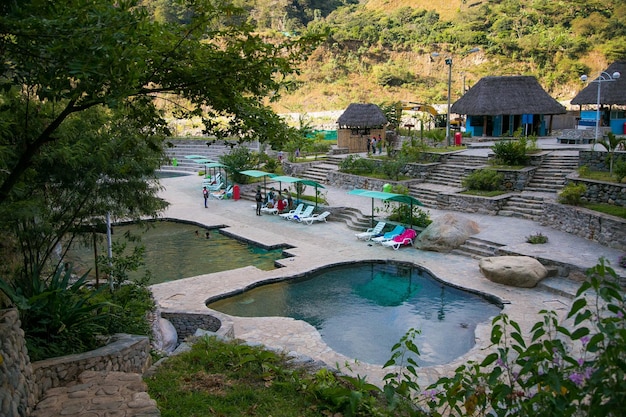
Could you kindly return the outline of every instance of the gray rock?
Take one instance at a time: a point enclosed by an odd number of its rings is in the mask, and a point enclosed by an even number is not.
[[[481,259],[479,263],[479,267],[484,276],[491,281],[502,284],[516,287],[531,288],[547,276],[547,269],[538,261],[532,257],[522,256],[501,256],[499,257],[489,257]]]
[[[462,245],[470,236],[479,232],[480,230],[477,223],[464,217],[454,213],[448,213],[437,218],[425,229],[418,235],[415,245],[418,249],[442,252],[448,252]]]

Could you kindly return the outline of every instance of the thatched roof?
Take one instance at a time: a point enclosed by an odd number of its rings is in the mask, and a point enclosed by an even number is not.
[[[494,76],[482,78],[464,95],[451,106],[451,113],[481,116],[537,114],[566,114],[566,109],[546,92],[533,76]]]
[[[582,90],[571,100],[571,104],[579,105],[586,104],[597,104],[598,100],[597,94],[598,92],[598,86],[600,83],[600,104],[609,105],[626,105],[626,61],[619,61],[611,65],[604,71],[612,76],[615,72],[619,72],[621,76],[615,81],[598,83],[593,80],[589,79],[586,87]]]
[[[385,126],[388,122],[386,117],[378,105],[372,104],[351,103],[337,121],[340,128],[377,128]]]

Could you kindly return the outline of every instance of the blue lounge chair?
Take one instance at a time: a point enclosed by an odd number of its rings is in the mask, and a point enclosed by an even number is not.
[[[404,226],[396,225],[394,229],[391,231],[386,233],[381,236],[373,238],[370,240],[376,243],[381,243],[385,241],[390,240],[397,236],[401,234],[405,231],[405,230]]]

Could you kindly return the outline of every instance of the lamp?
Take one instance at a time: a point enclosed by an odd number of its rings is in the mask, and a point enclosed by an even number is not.
[[[453,60],[451,56],[445,57],[445,63],[448,67],[447,97],[446,127],[446,143],[448,147],[451,146],[450,123],[451,94],[452,68],[453,64]],[[480,48],[473,48],[464,53],[468,54],[480,51]],[[439,56],[439,53],[435,52],[430,55],[434,57]]]
[[[591,83],[596,82],[598,86],[597,89],[597,102],[595,128],[595,134],[594,143],[592,147],[593,151],[599,138],[600,110],[601,90],[601,84],[604,82],[611,82],[615,81],[620,78],[621,74],[617,71],[611,74],[604,71],[594,80],[590,81]],[[588,76],[584,74],[579,78],[584,82],[587,82]]]

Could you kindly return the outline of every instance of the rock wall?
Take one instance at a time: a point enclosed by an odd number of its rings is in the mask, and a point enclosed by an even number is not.
[[[328,184],[340,188],[351,190],[356,188],[359,189],[365,189],[378,191],[382,191],[384,184],[390,184],[395,185],[400,184],[408,188],[412,182],[421,182],[416,180],[398,181],[393,181],[386,179],[380,179],[349,174],[336,171],[330,171],[328,174]]]
[[[216,332],[222,327],[221,321],[215,316],[208,314],[198,314],[179,312],[161,312],[161,317],[162,317],[170,321],[176,329],[178,337],[178,343],[181,343],[185,338],[194,334],[198,328],[209,331]]]
[[[442,209],[451,210],[468,213],[475,213],[491,215],[496,215],[504,206],[510,196],[509,194],[493,197],[476,196],[464,194],[450,193],[452,194],[439,194],[437,199],[438,203],[438,208]]]
[[[117,371],[143,374],[151,364],[149,337],[128,335],[115,335],[113,342],[93,351],[44,360],[31,363],[27,351],[18,311],[13,308],[0,311],[0,416],[5,417],[22,417],[30,415],[34,407],[40,400],[48,389],[66,385],[77,380],[79,374],[86,370],[101,371]]]
[[[619,206],[626,206],[626,184],[610,183],[579,178],[578,173],[573,173],[567,176],[567,183],[571,182],[576,184],[581,183],[586,186],[587,190],[582,197],[583,201],[612,204]]]
[[[601,145],[596,145],[595,151],[587,151],[583,150],[579,151],[579,166],[588,166],[591,170],[604,171],[609,171],[609,167],[608,154]],[[626,161],[626,152],[619,151],[614,153],[614,163],[617,161]]]
[[[542,217],[540,221],[542,225],[548,226],[577,236],[582,237],[609,247],[622,250],[626,250],[626,220],[616,217],[607,215],[594,211],[578,207],[549,202],[544,202],[544,208]]]

